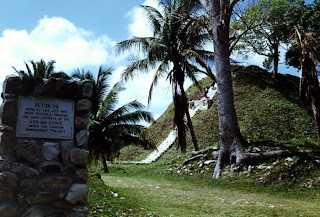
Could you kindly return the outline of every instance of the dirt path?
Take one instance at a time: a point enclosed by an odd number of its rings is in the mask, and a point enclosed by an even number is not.
[[[142,178],[113,176],[103,176],[103,179],[107,185],[118,191],[117,196],[127,200],[131,200],[139,207],[146,210],[152,216],[199,216],[203,217],[210,216],[298,216],[320,216],[320,202],[317,200],[309,200],[298,198],[288,198],[283,195],[269,195],[265,193],[244,192],[239,190],[219,189],[185,181],[178,181],[158,180]]]

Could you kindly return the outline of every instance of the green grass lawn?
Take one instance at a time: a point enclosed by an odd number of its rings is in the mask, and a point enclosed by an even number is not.
[[[274,187],[266,185],[256,184],[242,180],[234,180],[230,179],[214,180],[207,176],[190,176],[176,175],[162,171],[163,165],[157,163],[150,165],[110,165],[111,173],[101,176],[106,185],[100,180],[96,187],[103,188],[94,192],[91,185],[89,200],[89,216],[311,216],[320,216],[320,189],[293,189],[289,190],[282,187]],[[91,199],[99,193],[101,197],[94,203]]]
[[[190,135],[187,132],[187,153],[183,154],[173,147],[156,162],[148,165],[110,165],[111,174],[104,174],[100,180],[95,174],[101,172],[101,168],[91,168],[89,184],[88,216],[185,216],[291,216],[320,216],[320,156],[294,156],[291,160],[283,159],[274,159],[261,165],[256,165],[250,173],[232,172],[230,166],[226,166],[223,171],[223,178],[215,181],[211,176],[215,165],[199,166],[205,160],[212,159],[212,155],[187,165],[182,165],[184,160],[190,158],[193,149]],[[247,143],[244,148],[244,152],[251,152],[254,146],[264,151],[287,149],[319,150],[320,144],[317,138],[315,123],[310,113],[299,102],[299,78],[292,76],[279,74],[277,80],[272,79],[272,74],[255,66],[241,67],[233,66],[233,73],[235,105],[237,112],[240,130]],[[207,110],[198,112],[192,119],[200,149],[214,145],[219,145],[219,139],[217,104],[214,99],[212,107]],[[173,128],[173,105],[171,104],[165,113],[160,117],[144,132],[144,136],[158,146]],[[151,152],[138,147],[130,146],[121,150],[120,160],[142,160]],[[192,85],[187,91],[189,98],[193,98],[200,90]],[[199,81],[201,87],[209,86],[210,82],[209,77]],[[257,169],[262,165],[265,169]]]

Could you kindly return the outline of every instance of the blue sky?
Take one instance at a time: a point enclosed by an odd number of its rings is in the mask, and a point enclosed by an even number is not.
[[[41,57],[47,61],[56,60],[56,69],[64,71],[70,74],[77,68],[89,70],[95,73],[101,65],[114,68],[114,72],[111,81],[112,85],[119,80],[121,73],[128,64],[127,55],[117,56],[114,51],[116,43],[134,36],[152,36],[149,26],[139,5],[145,4],[157,7],[156,0],[56,0],[52,1],[44,0],[0,0],[1,5],[0,10],[0,83],[9,74],[13,74],[12,65],[18,69],[25,69],[24,63],[30,60],[39,61]],[[143,75],[127,83],[127,90],[120,97],[120,105],[136,99],[147,106],[147,96],[153,73]],[[157,117],[165,110],[172,100],[170,87],[163,79],[154,91],[153,98],[149,108]],[[253,56],[248,60],[248,64],[262,63],[263,57]],[[280,65],[280,71],[286,70],[285,65]]]
[[[64,71],[70,74],[77,68],[88,70],[96,73],[100,65],[113,68],[114,72],[110,82],[113,84],[118,81],[121,73],[128,64],[127,55],[117,56],[114,51],[115,44],[119,41],[127,39],[133,36],[150,36],[151,33],[139,5],[145,4],[157,7],[156,0],[96,0],[92,1],[86,0],[57,0],[53,1],[29,0],[0,0],[1,5],[0,10],[0,83],[9,74],[13,74],[12,66],[18,69],[25,69],[24,62],[31,60],[38,61],[41,57],[47,61],[56,60],[56,69]],[[152,73],[128,82],[126,91],[120,95],[120,105],[136,99],[147,106],[147,95]],[[164,80],[156,90],[149,108],[157,117],[166,109],[171,100],[171,90]]]
[[[87,0],[56,0],[52,1],[30,0],[1,0],[0,15],[0,30],[11,29],[25,29],[29,31],[33,29],[39,20],[45,16],[52,17],[62,17],[68,20],[76,26],[93,32],[94,34],[101,35],[107,34],[111,39],[118,40],[124,40],[129,36],[128,27],[128,22],[130,22],[129,12],[134,7],[142,4],[145,0],[95,0],[91,1]]]

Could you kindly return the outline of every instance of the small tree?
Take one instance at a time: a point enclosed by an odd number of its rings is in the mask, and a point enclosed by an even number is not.
[[[17,70],[14,66],[13,68],[18,75],[22,77],[42,78],[47,78],[45,79],[54,78],[65,78],[69,79],[70,78],[66,73],[62,72],[55,72],[54,69],[54,64],[57,63],[53,60],[52,60],[47,63],[42,59],[38,62],[30,61],[32,67],[30,67],[26,62],[25,64],[27,71],[21,70]]]
[[[280,47],[282,43],[289,43],[289,36],[297,23],[302,9],[300,2],[296,1],[278,0],[260,0],[258,3],[247,8],[245,12],[241,15],[241,19],[233,21],[232,25],[237,27],[242,30],[246,29],[249,23],[255,27],[246,32],[241,38],[235,48],[238,53],[246,57],[251,53],[255,53],[266,57],[262,65],[269,70],[273,67],[273,77],[275,78],[278,72],[279,59],[280,55]]]
[[[154,120],[151,113],[143,110],[145,107],[137,101],[133,101],[118,108],[116,108],[118,101],[119,93],[125,89],[118,83],[108,90],[107,78],[111,73],[111,68],[104,70],[100,66],[97,78],[95,79],[91,72],[82,70],[83,71],[77,70],[73,75],[74,78],[78,78],[82,80],[89,79],[94,82],[93,95],[91,99],[92,105],[89,126],[89,138],[88,142],[89,156],[90,161],[96,161],[101,160],[104,167],[104,172],[108,173],[107,160],[113,160],[117,152],[122,148],[129,145],[141,145],[146,148],[150,148],[154,146],[139,135],[144,131],[146,127],[140,124],[141,121],[145,121],[149,123]]]

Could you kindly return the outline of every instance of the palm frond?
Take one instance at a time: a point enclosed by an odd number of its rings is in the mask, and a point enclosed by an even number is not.
[[[30,77],[35,76],[35,73],[34,75],[35,71],[34,72],[33,74],[31,70],[31,69],[30,69],[28,64],[25,62],[25,65],[27,69],[27,71]],[[34,68],[33,69],[36,70]]]
[[[149,123],[153,122],[154,120],[153,116],[150,112],[142,110],[135,110],[132,112],[128,112],[121,110],[120,111],[116,110],[115,112],[110,115],[109,116],[108,118],[112,120],[113,121],[111,121],[113,125],[126,124],[132,124],[132,123],[136,124],[143,121]]]
[[[148,100],[148,105],[151,101],[152,95],[154,86],[156,86],[158,82],[159,79],[163,77],[165,72],[169,69],[169,64],[167,59],[165,59],[165,60],[161,62],[157,69],[155,73],[151,84],[149,89]]]
[[[143,8],[148,19],[152,27],[154,34],[156,35],[160,33],[162,25],[163,25],[164,19],[162,15],[158,10],[153,7],[145,5],[140,6]]]
[[[26,72],[22,70],[19,70],[19,71],[14,67],[12,65],[13,70],[14,68],[15,73],[16,73],[21,77],[26,77],[29,75],[27,74],[26,73]]]
[[[192,67],[193,70],[196,70],[193,72],[201,72],[205,74],[213,79],[214,79],[214,76],[210,67],[202,57],[200,54],[193,50],[192,50],[188,49],[190,50],[185,50],[184,52],[189,58],[189,56],[193,58],[198,64],[206,70],[207,71],[199,70],[198,68],[194,67]],[[190,65],[189,68],[191,71],[191,67]],[[204,54],[204,53],[205,52],[201,53]]]
[[[137,76],[139,72],[148,72],[153,68],[155,67],[156,63],[157,62],[151,62],[148,58],[144,58],[146,59],[139,60],[133,63],[125,69],[121,76],[121,80],[126,81],[130,79],[132,79],[136,76]]]
[[[97,119],[105,117],[107,115],[109,115],[114,112],[114,111],[116,104],[117,100],[118,102],[120,92],[126,89],[119,83],[116,83],[107,94],[102,102],[99,107],[99,109],[96,114]]]
[[[128,50],[135,50],[138,52],[147,52],[149,48],[149,46],[155,38],[151,37],[133,37],[133,38],[119,42],[118,41],[116,48],[117,48],[116,52],[120,54]]]

